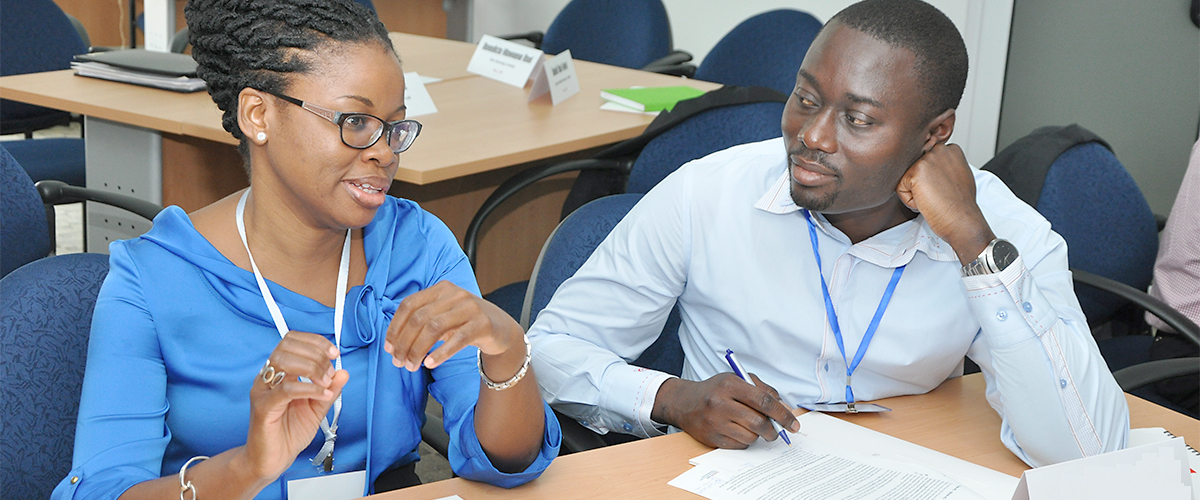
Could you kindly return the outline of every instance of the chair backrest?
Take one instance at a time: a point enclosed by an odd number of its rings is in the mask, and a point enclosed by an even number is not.
[[[1158,246],[1157,226],[1152,211],[1134,180],[1112,152],[1100,144],[1092,142],[1078,145],[1067,150],[1053,162],[1047,174],[1036,209],[1051,222],[1053,229],[1067,241],[1069,266],[1119,281],[1140,290],[1146,290],[1151,280]],[[1094,326],[1106,321],[1127,302],[1111,294],[1084,287],[1077,287],[1076,292],[1089,323]]]
[[[616,225],[641,198],[642,194],[618,194],[597,199],[582,206],[563,221],[548,238],[535,265],[527,292],[521,325],[528,328],[548,303],[559,286],[579,269]],[[680,318],[677,305],[671,312],[660,336],[633,364],[677,375],[682,371],[683,355],[678,336]]]
[[[71,470],[74,434],[93,308],[101,285],[108,271],[107,255],[83,253],[50,257],[33,262],[0,279],[0,380],[4,381],[0,394],[4,403],[0,408],[0,425],[9,459],[0,470],[0,486],[5,498],[48,498],[53,488]]]
[[[1070,268],[1096,274],[1144,291],[1150,282],[1158,246],[1157,225],[1149,206],[1137,185],[1101,137],[1076,124],[1038,128],[997,153],[983,168],[996,174],[1018,197],[1038,210],[1067,242]],[[1076,287],[1076,295],[1091,327],[1095,328],[1110,321],[1128,302],[1116,295],[1084,285]]]
[[[648,142],[634,162],[626,188],[627,193],[646,193],[668,175],[687,162],[733,146],[779,137],[782,133],[780,122],[785,104],[781,102],[756,102],[712,108],[690,117],[684,121],[675,125]]]
[[[49,225],[45,206],[30,177],[11,155],[5,147],[0,146],[0,167],[3,183],[0,199],[0,266],[0,277],[5,276],[17,268],[29,262],[47,256],[51,251],[49,235]]]
[[[61,181],[71,185],[82,187],[86,187],[86,164],[85,139],[77,137],[56,137],[48,138],[5,141],[3,146],[35,183],[48,179]]]
[[[582,60],[631,68],[641,68],[671,52],[672,44],[670,25],[665,8],[660,0],[571,0],[556,17],[545,33],[542,43],[542,49],[546,54],[555,55],[567,49],[571,50],[572,58]]]
[[[821,22],[808,13],[790,9],[779,9],[756,15],[742,22],[722,38],[705,57],[694,74],[695,79],[732,85],[770,87],[786,94],[791,93],[795,85],[797,72],[809,47],[822,26]]]
[[[87,46],[66,14],[51,0],[0,0],[0,76],[4,76],[67,69],[74,55],[87,52]],[[70,118],[68,113],[3,99],[0,103],[0,122],[5,122],[1,132],[7,134],[29,131],[59,124]]]

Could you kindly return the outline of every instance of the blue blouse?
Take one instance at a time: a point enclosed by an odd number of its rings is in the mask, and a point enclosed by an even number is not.
[[[212,456],[244,444],[248,433],[249,392],[259,370],[280,339],[252,273],[234,265],[197,232],[183,210],[171,206],[155,217],[153,229],[139,238],[111,243],[110,270],[95,307],[77,427],[72,470],[53,492],[52,499],[116,498],[136,483],[177,473],[184,462],[197,455]],[[539,476],[557,454],[561,437],[557,420],[544,403],[545,436],[537,459],[522,473],[508,474],[498,471],[484,454],[474,429],[474,414],[480,383],[474,346],[464,349],[436,369],[412,372],[393,366],[382,346],[390,320],[402,298],[445,280],[478,294],[473,272],[448,227],[413,202],[390,197],[362,233],[368,268],[364,283],[347,293],[341,345],[343,366],[350,374],[343,396],[333,473],[366,469],[368,495],[377,476],[391,466],[416,462],[427,392],[443,405],[445,429],[450,436],[449,463],[458,476],[504,487],[518,486]],[[267,281],[291,329],[321,334],[333,342],[333,309]],[[321,474],[310,462],[324,441],[320,432],[281,477],[257,495],[258,499],[285,499],[287,481]]]

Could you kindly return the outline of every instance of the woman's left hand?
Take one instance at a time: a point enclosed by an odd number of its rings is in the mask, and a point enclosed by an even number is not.
[[[447,281],[443,281],[409,296],[402,301],[389,326],[384,347],[387,352],[393,355],[393,364],[415,372],[422,366],[433,369],[468,345],[475,345],[486,355],[501,355],[518,348],[523,359],[525,348],[522,329],[508,314],[493,304]],[[429,351],[438,340],[445,342],[434,352]]]

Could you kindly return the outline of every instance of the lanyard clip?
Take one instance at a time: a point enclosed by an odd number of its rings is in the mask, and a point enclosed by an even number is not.
[[[323,468],[325,472],[331,472],[333,469],[333,456],[332,452],[325,456],[323,463]]]

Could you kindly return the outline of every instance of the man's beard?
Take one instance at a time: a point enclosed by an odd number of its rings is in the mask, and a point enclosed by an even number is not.
[[[814,212],[822,212],[831,207],[836,200],[841,186],[842,179],[840,175],[835,179],[834,186],[825,195],[821,196],[797,192],[797,183],[792,174],[792,168],[801,168],[792,166],[790,158],[796,156],[811,162],[819,164],[836,173],[840,173],[840,169],[831,166],[826,159],[826,153],[809,149],[801,144],[793,150],[788,152],[787,170],[789,182],[789,191],[794,204],[801,208],[807,209]]]
[[[838,191],[834,190],[827,193],[823,196],[814,196],[803,193],[797,193],[796,189],[797,185],[795,181],[790,178],[790,165],[789,167],[789,185],[790,195],[793,201],[798,207],[807,209],[813,212],[823,212],[833,205],[837,197]]]

